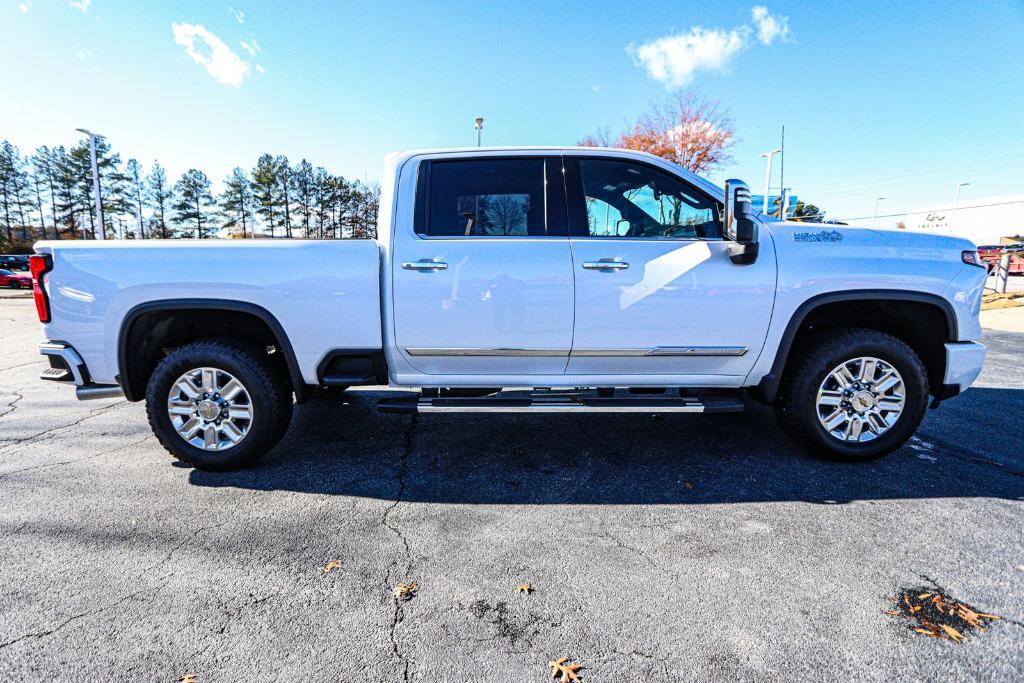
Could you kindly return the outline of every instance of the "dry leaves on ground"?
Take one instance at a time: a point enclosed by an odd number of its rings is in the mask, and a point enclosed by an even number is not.
[[[408,584],[403,582],[398,584],[393,591],[395,599],[401,601],[407,601],[415,597],[418,587],[417,582],[414,581]]]
[[[912,629],[916,632],[935,638],[959,643],[965,641],[971,631],[985,631],[987,623],[1002,619],[998,616],[980,612],[971,606],[951,597],[938,585],[931,587],[920,587],[905,589],[894,600],[897,606],[897,610],[889,610],[884,613],[893,616],[903,616],[913,620]]]
[[[342,561],[338,559],[333,559],[328,562],[323,571],[326,573],[328,573],[334,570],[342,567]]]
[[[525,594],[529,594],[535,590],[531,583],[522,583],[516,585],[515,589],[520,593]]]
[[[549,666],[552,670],[551,675],[551,679],[556,679],[561,683],[565,683],[569,681],[580,681],[578,671],[583,668],[582,665],[574,663],[566,664],[568,657],[564,657],[556,660],[549,661]]]

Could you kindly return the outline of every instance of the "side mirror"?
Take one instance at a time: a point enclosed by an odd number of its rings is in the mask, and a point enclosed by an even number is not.
[[[732,262],[741,265],[749,265],[756,261],[758,253],[758,243],[757,224],[753,217],[749,187],[742,181],[735,179],[726,180],[723,215],[723,230],[725,238],[735,243],[729,246],[729,254]]]

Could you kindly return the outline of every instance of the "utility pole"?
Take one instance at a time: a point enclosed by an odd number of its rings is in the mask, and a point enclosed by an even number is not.
[[[767,158],[765,182],[763,201],[763,211],[764,215],[768,216],[769,198],[769,191],[772,166],[772,160],[774,155],[781,152],[781,148],[778,148],[762,154],[759,156]]]
[[[105,240],[105,233],[100,184],[97,161],[96,144],[96,139],[105,139],[103,135],[95,134],[86,129],[80,128],[75,130],[89,136],[90,151],[92,175],[93,179],[93,190],[95,201],[95,211],[98,228],[96,239]],[[84,224],[83,226],[83,238],[84,236]]]
[[[481,135],[484,119],[483,117],[477,117],[475,120],[475,128],[477,132],[477,146],[480,147],[481,145]]]
[[[874,199],[874,203],[872,217],[872,227],[875,227],[877,214],[877,210],[879,201],[887,199],[885,198],[887,197],[879,196]]]

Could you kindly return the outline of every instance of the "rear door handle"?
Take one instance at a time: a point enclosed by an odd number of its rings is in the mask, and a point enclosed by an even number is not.
[[[583,263],[583,269],[600,270],[623,270],[629,267],[628,263],[619,261],[615,261],[608,259],[604,259],[597,261],[589,261]]]
[[[410,270],[424,271],[443,270],[448,268],[448,263],[436,261],[429,259],[422,259],[414,262],[404,262],[401,264],[403,269]]]

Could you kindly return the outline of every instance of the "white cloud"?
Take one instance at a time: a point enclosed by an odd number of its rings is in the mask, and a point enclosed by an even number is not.
[[[204,67],[216,82],[229,86],[240,86],[249,75],[252,68],[250,64],[241,58],[220,39],[200,24],[172,23],[172,29],[175,42],[183,47],[187,55],[198,64]]]
[[[731,59],[745,48],[744,31],[707,30],[700,27],[693,27],[689,33],[666,36],[641,45],[628,48],[638,66],[644,66],[651,77],[672,87],[681,87],[692,81],[695,72],[699,70],[719,71],[725,68]]]
[[[92,57],[94,53],[90,50],[86,48],[80,48],[76,53],[76,58],[79,60],[84,61]]]
[[[789,36],[788,17],[771,15],[766,7],[760,5],[752,8],[752,25],[745,25],[730,30],[720,29],[707,29],[697,26],[691,28],[689,32],[669,35],[638,45],[631,45],[626,49],[632,56],[636,65],[644,67],[652,78],[664,83],[671,88],[679,88],[690,83],[698,71],[724,71],[734,58],[749,47],[755,32],[759,41],[766,45],[785,39]]]
[[[73,8],[78,10],[84,13],[88,11],[92,0],[68,0],[68,5]]]
[[[235,9],[234,7],[229,7],[229,12],[235,17],[236,21],[240,24],[244,23],[245,19],[245,15],[243,11]]]
[[[772,16],[769,12],[768,8],[764,6],[756,6],[752,8],[752,19],[757,29],[759,41],[765,45],[770,45],[777,40],[784,40],[789,36],[788,17],[782,16]]]
[[[30,3],[26,2],[22,3],[21,2],[18,6],[19,9],[23,14],[28,12],[30,8]]]
[[[260,47],[256,39],[252,39],[249,41],[240,41],[241,46],[250,56],[255,57],[258,52],[260,51]]]
[[[260,64],[256,64],[255,66],[255,70],[261,75],[266,73],[266,71],[265,67]]]

